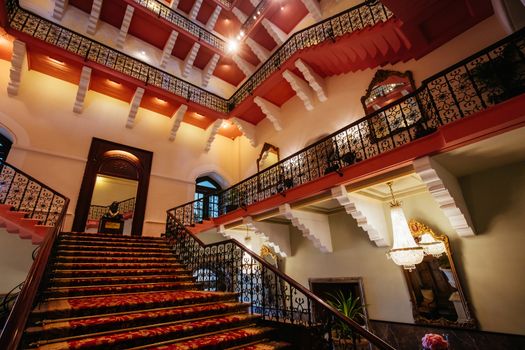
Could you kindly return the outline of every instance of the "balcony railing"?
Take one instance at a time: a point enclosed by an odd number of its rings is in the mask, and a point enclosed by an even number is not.
[[[196,103],[218,112],[226,114],[232,110],[251,94],[266,79],[297,51],[319,44],[326,40],[331,40],[357,30],[388,20],[394,15],[377,0],[370,0],[349,9],[298,32],[293,35],[234,93],[230,99],[225,99],[152,66],[101,43],[47,20],[20,7],[18,0],[4,0],[7,6],[10,28],[65,50],[70,53],[99,64],[143,82],[184,98],[188,101]]]
[[[220,38],[172,9],[156,0],[133,0],[137,3],[151,11],[159,17],[164,19],[169,22],[184,30],[203,41],[224,52],[226,51],[226,43]]]
[[[26,212],[26,217],[39,220],[42,225],[52,226],[56,225],[67,203],[67,198],[54,190],[36,180],[29,175],[18,169],[0,160],[0,203],[12,206],[14,210]]]
[[[219,199],[219,215],[253,204],[290,189],[315,180],[333,172],[340,172],[341,168],[369,159],[409,143],[418,138],[428,135],[440,127],[461,119],[525,92],[525,28],[518,32],[425,80],[417,90],[395,102],[339,130],[308,147],[284,159],[272,166],[217,194]],[[170,209],[168,213],[185,225],[192,225],[196,223],[195,218],[204,218],[201,209],[204,198]]]
[[[259,315],[265,320],[296,327],[308,327],[309,338],[308,349],[358,349],[358,339],[364,338],[377,349],[393,349],[392,347],[353,320],[346,317],[300,284],[281,272],[235,240],[229,240],[206,245],[184,227],[172,214],[168,213],[167,220],[166,235],[175,255],[194,275],[205,290],[234,292],[238,294],[238,301],[250,304],[250,311]],[[341,339],[336,331],[342,328],[351,330],[352,336],[348,339]]]
[[[135,208],[135,204],[136,198],[134,197],[118,202],[118,209],[119,213],[123,214],[126,219],[131,218]],[[110,205],[105,206],[97,205],[91,205],[89,209],[88,220],[98,220],[108,212]]]

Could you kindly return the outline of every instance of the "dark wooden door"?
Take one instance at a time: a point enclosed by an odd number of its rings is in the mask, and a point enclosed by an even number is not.
[[[90,149],[76,208],[72,231],[78,232],[84,231],[89,212],[90,205],[96,180],[97,174],[101,174],[129,179],[138,180],[138,185],[135,208],[132,225],[132,230],[131,234],[135,236],[141,236],[145,212],[153,154],[152,152],[136,148],[97,138],[93,138]]]

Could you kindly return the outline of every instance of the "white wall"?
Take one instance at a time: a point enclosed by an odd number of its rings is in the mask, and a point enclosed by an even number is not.
[[[0,228],[0,294],[5,294],[25,280],[31,266],[33,262],[32,257],[32,252],[37,246],[32,244],[30,240],[23,240],[16,234],[8,233],[4,228]]]
[[[523,212],[525,214],[525,163],[521,162],[467,176],[459,180],[478,235],[473,237],[463,238],[458,236],[436,203],[428,192],[403,198],[402,203],[407,219],[414,218],[426,224],[437,232],[447,234],[450,239],[454,261],[463,287],[481,330],[525,335],[525,324],[522,317],[525,313],[523,272],[525,268],[525,255],[522,250],[525,244]],[[389,248],[377,248],[368,239],[367,234],[358,227],[353,219],[343,211],[329,216],[334,251],[331,255],[321,253],[295,229],[291,230],[292,257],[285,259],[285,272],[307,287],[309,278],[324,277],[363,277],[364,288],[370,319],[400,322],[413,322],[408,291],[402,270],[384,256]],[[386,216],[390,228],[389,216]]]

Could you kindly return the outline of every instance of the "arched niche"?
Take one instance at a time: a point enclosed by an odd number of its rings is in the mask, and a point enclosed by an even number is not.
[[[98,174],[138,181],[137,192],[132,225],[131,235],[136,236],[141,236],[146,205],[153,153],[148,151],[96,138],[93,138],[89,153],[75,212],[75,216],[72,230],[78,232],[84,231],[88,217],[90,204],[95,186],[96,179]]]

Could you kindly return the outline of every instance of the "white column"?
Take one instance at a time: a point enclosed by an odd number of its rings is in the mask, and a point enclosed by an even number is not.
[[[192,48],[185,59],[183,64],[182,73],[182,77],[186,78],[187,77],[188,77],[196,57],[200,48],[200,44],[196,42],[195,42],[192,47]]]
[[[320,21],[322,18],[322,14],[320,4],[318,0],[301,0],[309,12],[316,22]]]
[[[179,2],[179,0],[172,0],[171,4],[170,5],[171,8],[173,9],[177,9]]]
[[[189,18],[192,20],[196,20],[197,17],[202,4],[203,0],[195,0],[195,1],[189,14]]]
[[[62,21],[63,16],[68,5],[68,0],[55,0],[55,4],[52,17],[60,21],[61,19]]]
[[[116,41],[116,46],[118,49],[122,49],[124,45],[128,32],[129,28],[133,15],[134,11],[134,7],[130,5],[127,5],[126,10],[121,26],[119,34]]]
[[[255,71],[255,67],[251,64],[239,56],[238,55],[234,55],[233,54],[232,59],[240,69],[247,77],[251,76],[254,72]]]
[[[173,121],[173,125],[171,130],[169,139],[170,141],[174,141],[179,128],[183,120],[183,118],[188,108],[188,106],[183,104],[181,104],[177,110],[173,115],[172,117]]]
[[[303,102],[305,107],[308,111],[312,111],[314,109],[313,102],[313,97],[312,92],[308,84],[303,79],[299,77],[289,70],[285,70],[282,75],[288,82],[297,95]]]
[[[460,184],[455,176],[437,162],[426,155],[425,157],[414,160],[413,165],[416,172],[421,178],[427,187],[428,190],[445,215],[456,232],[461,237],[475,236],[475,234],[469,212],[461,190]]]
[[[96,29],[100,15],[103,0],[94,0],[92,5],[92,9],[90,15],[86,31],[86,33],[90,35],[94,35],[96,31]]]
[[[236,125],[239,130],[249,141],[252,146],[255,147],[257,146],[256,137],[255,125],[252,124],[248,122],[235,117],[231,118],[231,122],[235,125]]]
[[[206,24],[206,29],[210,31],[213,31],[219,16],[221,12],[222,8],[221,6],[217,5],[212,14],[208,20]]]
[[[288,36],[287,34],[274,24],[271,22],[266,18],[265,17],[262,21],[263,28],[264,27],[267,31],[268,33],[272,38],[278,45],[282,45],[286,40]]]
[[[257,104],[266,117],[273,124],[275,131],[282,131],[281,120],[281,109],[277,106],[269,101],[268,101],[258,96],[254,98],[254,103]]]
[[[202,86],[205,87],[207,86],[216,67],[219,60],[220,56],[219,54],[214,54],[212,58],[207,64],[204,68],[203,72],[202,81]]]
[[[251,4],[255,7],[257,7],[262,0],[250,0]]]
[[[174,30],[173,29],[169,37],[164,46],[163,53],[160,62],[160,66],[161,68],[165,68],[167,64],[172,52],[178,36],[178,32]]]
[[[325,84],[324,79],[317,74],[313,69],[300,59],[295,61],[295,65],[303,75],[309,84],[311,88],[315,91],[320,102],[325,102],[327,99]]]
[[[244,41],[247,45],[254,53],[261,62],[265,62],[269,57],[270,56],[270,52],[264,47],[253,40],[253,39],[249,37]]]
[[[79,83],[73,110],[74,113],[78,114],[82,113],[86,94],[89,87],[92,69],[86,66],[85,65],[82,69]]]
[[[9,78],[9,81],[7,85],[7,91],[8,95],[12,97],[18,95],[18,93],[21,81],[21,77],[24,60],[26,56],[27,51],[25,43],[17,39],[13,43],[13,48]]]
[[[143,95],[145,91],[143,88],[138,87],[135,92],[135,93],[131,102],[130,109],[128,116],[128,119],[126,124],[126,128],[132,129],[134,126],[135,118],[142,99]]]
[[[218,131],[223,121],[222,119],[218,119],[213,123],[206,129],[207,137],[206,146],[205,144],[204,152],[207,153],[211,148],[211,146],[216,137]]]
[[[330,229],[327,215],[293,209],[292,210],[289,204],[285,204],[279,207],[279,213],[291,221],[292,225],[299,229],[302,232],[303,236],[310,240],[314,245],[317,248],[324,253],[329,252],[333,252]]]
[[[242,12],[239,8],[235,7],[233,7],[232,12],[237,18],[241,23],[245,23],[248,17],[247,15]]]

